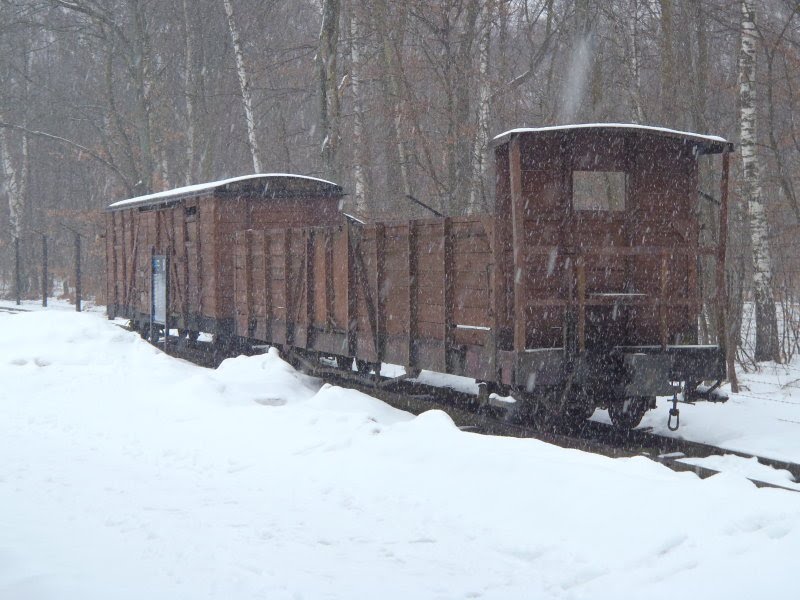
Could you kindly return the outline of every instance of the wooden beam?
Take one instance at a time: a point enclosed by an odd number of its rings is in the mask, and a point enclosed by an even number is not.
[[[518,136],[514,136],[510,142],[509,155],[509,164],[511,196],[513,259],[514,317],[513,336],[513,350],[520,353],[526,349],[527,324],[526,295],[526,267],[525,263],[526,249],[524,223],[524,202],[522,190],[521,159],[520,142]]]
[[[578,311],[577,318],[577,323],[578,351],[583,353],[586,349],[586,333],[585,329],[586,315],[586,273],[585,260],[582,256],[578,256],[576,260],[577,284],[577,307]]]
[[[312,347],[312,331],[314,316],[314,255],[315,233],[312,229],[304,228],[304,251],[305,303],[305,347],[309,349]]]
[[[669,340],[669,335],[667,319],[667,297],[666,299],[669,273],[669,257],[666,251],[661,254],[660,267],[660,281],[659,304],[659,329],[662,348],[666,350]]]
[[[451,371],[448,359],[449,350],[453,349],[453,334],[455,329],[454,316],[454,279],[453,256],[452,223],[451,218],[445,217],[442,221],[443,251],[444,295],[444,329],[443,333],[444,357],[444,367],[446,374]]]
[[[495,381],[501,381],[501,375],[498,368],[497,359],[500,326],[501,322],[500,313],[504,305],[501,301],[504,295],[503,276],[503,255],[502,250],[503,240],[500,234],[501,230],[497,223],[498,217],[484,219],[484,226],[490,246],[491,260],[489,266],[489,316],[490,330],[487,342],[489,346],[489,359],[488,376],[493,377]]]
[[[417,338],[418,300],[418,287],[417,248],[417,224],[415,220],[408,221],[408,280],[409,284],[408,289],[408,321],[407,344],[407,367],[414,369],[418,368],[415,343]]]
[[[252,338],[254,334],[255,320],[253,315],[254,311],[253,294],[253,231],[249,229],[244,232],[245,259],[244,260],[244,277],[246,312],[246,319],[245,323],[247,336]]]
[[[375,225],[376,280],[375,321],[375,348],[378,362],[383,362],[386,338],[386,294],[385,285],[386,281],[385,272],[385,226],[381,223]]]
[[[334,284],[334,261],[333,238],[333,230],[328,227],[324,229],[325,273],[325,309],[326,314],[325,325],[325,329],[329,331],[333,330],[335,321],[335,310],[334,295],[335,291]]]
[[[347,296],[346,300],[347,312],[347,343],[348,355],[352,357],[356,355],[357,328],[358,324],[357,315],[356,277],[354,261],[354,250],[352,236],[352,226],[349,218],[345,225],[345,230],[347,253],[347,281],[346,292]]]
[[[272,334],[273,304],[272,281],[271,256],[271,239],[267,231],[261,231],[261,238],[262,252],[264,263],[262,272],[264,295],[264,336],[266,341],[272,341],[273,337]]]
[[[107,213],[106,219],[107,229],[106,237],[107,247],[107,258],[108,262],[107,267],[109,275],[107,278],[107,294],[108,298],[107,303],[115,306],[115,311],[119,310],[118,286],[120,274],[118,272],[118,262],[116,246],[116,226],[115,219],[116,211]],[[47,283],[45,280],[45,294],[47,289]]]
[[[283,230],[284,256],[284,301],[285,323],[285,344],[290,347],[294,342],[294,321],[293,312],[295,299],[292,297],[291,288],[292,273],[291,272],[291,239],[292,231],[289,227]]]

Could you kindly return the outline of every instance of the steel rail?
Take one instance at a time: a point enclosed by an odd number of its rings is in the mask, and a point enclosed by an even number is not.
[[[687,459],[728,455],[757,460],[760,464],[788,472],[800,484],[800,464],[692,441],[660,435],[644,429],[621,431],[608,424],[588,420],[572,432],[565,429],[542,430],[528,425],[511,422],[481,407],[477,395],[448,388],[424,384],[405,378],[389,378],[343,371],[334,367],[308,361],[299,357],[289,357],[310,374],[324,379],[330,383],[358,390],[377,398],[396,408],[417,414],[430,410],[444,410],[461,430],[478,434],[535,439],[564,448],[581,450],[614,458],[642,456],[678,472],[692,472],[702,479],[721,473],[714,469],[681,461]],[[208,342],[181,343],[179,339],[171,336],[169,346],[170,354],[202,366],[214,368],[225,359],[242,353],[242,349],[221,349]],[[773,488],[796,492],[800,490],[753,478],[746,478],[759,488]],[[259,352],[245,348],[245,353],[257,354]]]

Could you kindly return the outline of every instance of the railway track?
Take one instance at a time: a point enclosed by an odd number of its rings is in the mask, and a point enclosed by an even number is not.
[[[5,312],[9,313],[14,314],[22,312],[30,312],[30,310],[21,308],[0,306],[0,312]]]
[[[475,410],[478,398],[473,394],[420,383],[412,380],[392,379],[373,376],[369,382],[355,372],[351,375],[323,365],[301,362],[301,367],[311,374],[323,378],[330,383],[358,390],[380,399],[396,408],[416,414],[435,409],[445,410],[459,428],[474,433],[536,439],[562,447],[582,450],[615,458],[643,456],[677,471],[694,473],[701,478],[707,478],[721,472],[710,468],[685,462],[692,459],[729,455],[757,461],[762,465],[775,469],[788,471],[796,482],[800,483],[800,464],[779,460],[683,439],[663,436],[644,429],[621,431],[610,425],[594,421],[587,421],[573,432],[561,429],[545,430],[508,421],[501,416]],[[181,344],[177,338],[171,338],[168,347],[170,354],[202,366],[214,368],[226,358],[242,353],[221,350],[208,343]],[[758,487],[776,488],[796,492],[800,490],[770,482],[748,477]]]

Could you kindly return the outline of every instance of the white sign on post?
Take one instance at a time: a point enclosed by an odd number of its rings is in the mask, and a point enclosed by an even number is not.
[[[163,255],[153,255],[151,268],[152,280],[152,291],[151,318],[153,323],[161,325],[166,325],[167,310],[167,257]]]

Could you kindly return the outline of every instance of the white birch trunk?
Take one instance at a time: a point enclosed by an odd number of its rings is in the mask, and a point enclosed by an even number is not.
[[[248,136],[248,140],[252,158],[254,173],[260,173],[262,169],[260,158],[260,153],[256,135],[256,130],[250,85],[244,59],[238,28],[234,17],[233,8],[230,0],[222,0],[227,18],[231,37],[244,110]]]
[[[0,127],[0,173],[8,197],[9,209],[9,225],[14,238],[22,237],[24,207],[27,190],[28,154],[28,146],[27,135],[23,134],[22,145],[23,160],[19,173],[13,163],[9,150],[6,129]]]
[[[756,54],[755,8],[754,0],[742,0],[741,49],[739,65],[740,107],[740,144],[742,159],[742,197],[748,208],[753,264],[753,285],[756,319],[756,345],[754,357],[757,361],[779,360],[779,351],[776,313],[772,287],[771,261],[765,210],[760,179],[760,167],[756,150],[757,136],[757,100],[755,84]]]
[[[349,22],[351,43],[350,48],[351,70],[351,87],[353,96],[354,114],[353,130],[354,160],[353,176],[354,180],[354,201],[356,212],[359,216],[363,216],[367,213],[366,192],[366,179],[363,166],[365,156],[363,134],[363,108],[361,94],[360,70],[361,66],[361,52],[357,18],[355,14],[352,14]]]
[[[184,75],[183,79],[186,108],[187,127],[186,132],[186,159],[185,184],[190,185],[194,182],[196,147],[194,96],[195,92],[193,72],[194,66],[194,41],[192,37],[192,29],[189,14],[189,0],[183,0],[182,8],[185,31],[185,56]]]
[[[319,37],[319,44],[317,57],[320,92],[320,126],[322,139],[321,148],[322,157],[329,177],[335,180],[339,178],[337,157],[339,138],[338,120],[340,111],[339,106],[339,94],[337,86],[337,53],[339,10],[339,0],[324,0],[322,10],[322,22]]]
[[[483,32],[479,42],[479,96],[477,126],[472,152],[473,164],[472,182],[469,203],[467,209],[468,214],[480,212],[485,199],[484,188],[484,183],[487,167],[486,155],[489,136],[489,125],[491,90],[489,71],[491,33],[493,14],[493,3],[487,0],[483,7]]]

